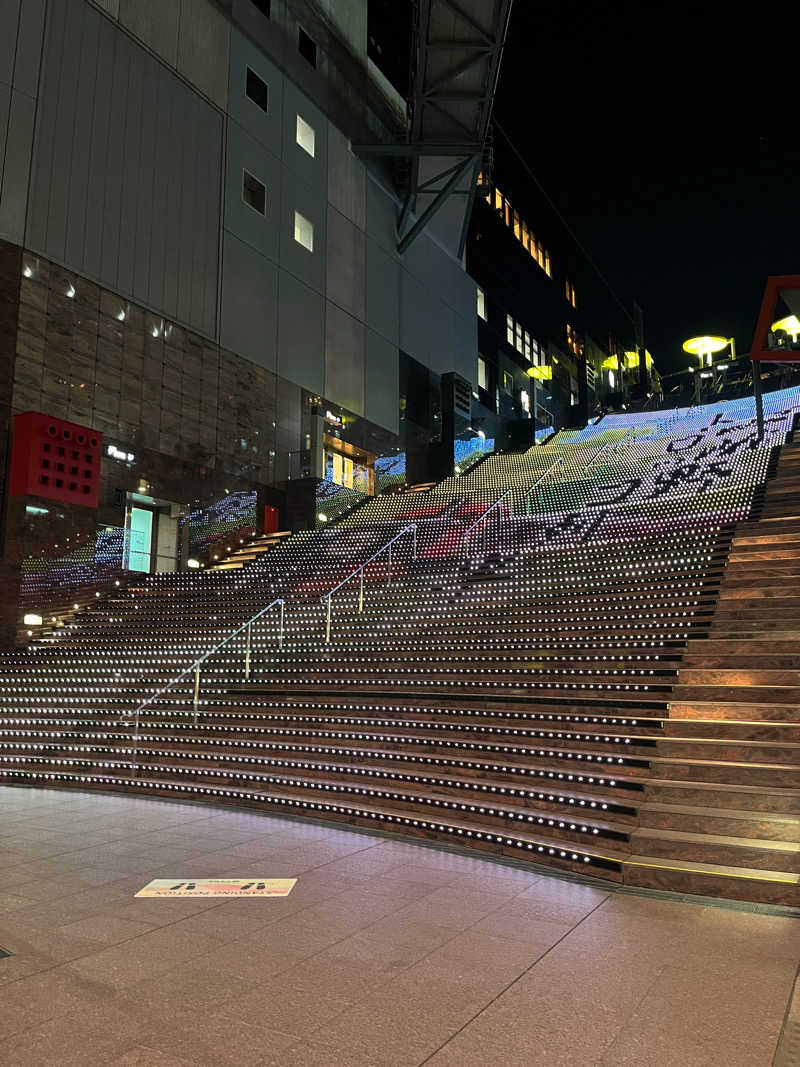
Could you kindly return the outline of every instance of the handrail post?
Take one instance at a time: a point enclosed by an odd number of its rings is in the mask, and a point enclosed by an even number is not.
[[[194,695],[193,696],[193,713],[194,723],[197,723],[200,686],[200,663],[198,662],[195,668]]]
[[[327,598],[326,625],[326,630],[325,643],[330,644],[331,624],[331,608],[332,598],[330,593]]]
[[[358,612],[363,614],[364,596],[364,568],[362,567],[359,573],[360,578],[359,589],[359,603]]]
[[[250,674],[251,646],[251,640],[252,620],[247,624],[246,639],[245,668],[245,680],[249,680]]]
[[[134,734],[134,749],[133,756],[134,762],[133,769],[134,775],[138,777],[139,767],[138,757],[139,751],[139,739],[140,717],[140,708],[136,708],[136,713]]]
[[[279,604],[280,612],[278,646],[282,650],[284,637],[284,613],[285,603],[282,599]]]

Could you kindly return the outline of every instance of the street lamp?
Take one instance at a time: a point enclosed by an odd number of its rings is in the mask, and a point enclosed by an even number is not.
[[[689,354],[696,355],[699,359],[701,367],[712,364],[712,355],[721,351],[729,345],[734,346],[734,340],[714,335],[703,335],[687,339],[682,346],[683,350]]]
[[[552,365],[546,364],[540,365],[533,365],[528,368],[526,372],[527,376],[532,379],[533,392],[532,417],[534,425],[534,437],[536,430],[536,424],[538,397],[537,396],[537,386],[539,382],[548,381],[552,379]]]

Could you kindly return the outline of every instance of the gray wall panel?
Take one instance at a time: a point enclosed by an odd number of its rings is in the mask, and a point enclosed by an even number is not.
[[[13,81],[16,48],[20,7],[20,0],[0,0],[0,82],[10,87]]]
[[[207,334],[215,334],[220,204],[222,117],[218,111],[84,0],[51,0],[27,242],[35,250]]]
[[[123,38],[125,48],[129,51],[130,57],[123,157],[117,284],[123,292],[133,294],[134,288],[135,250],[138,224],[137,213],[141,149],[143,92],[145,76],[145,53],[137,46]]]
[[[278,267],[235,236],[225,233],[223,252],[221,329],[221,345],[272,371],[276,369],[278,286]]]
[[[38,83],[46,5],[45,0],[24,0],[20,5],[19,29],[16,44],[16,54],[14,74],[14,88],[32,98],[36,97],[38,90]],[[9,2],[9,0],[0,0],[0,7]],[[12,8],[15,0],[10,0]]]
[[[94,105],[91,139],[88,157],[87,209],[85,219],[84,265],[88,275],[99,278],[101,272],[103,220],[105,207],[106,170],[108,163],[111,108]],[[98,21],[99,35],[95,90],[96,99],[100,101],[111,101],[113,91],[116,30],[108,20],[102,18]]]
[[[363,231],[366,226],[366,169],[359,159],[351,152],[347,138],[332,123],[328,123],[328,201],[342,214]]]
[[[324,293],[326,259],[326,205],[324,197],[320,198],[319,193],[302,181],[287,168],[282,169],[280,243],[279,252],[280,266],[320,293]],[[309,252],[294,239],[295,210],[314,224],[313,252]]]
[[[173,171],[171,164],[172,118],[172,99],[169,76],[165,70],[159,70],[155,82],[156,101],[155,105],[158,123],[154,138],[154,151],[159,163],[154,175],[152,194],[152,211],[154,220],[166,218],[169,210],[169,192]],[[165,277],[167,249],[166,244],[166,227],[153,225],[149,253],[148,278],[148,298],[150,303],[155,303],[158,297],[162,298],[165,308],[169,303],[174,307],[175,291],[173,286],[167,287]]]
[[[161,165],[167,184],[167,209],[163,227],[164,235],[165,261],[163,301],[165,309],[177,308],[178,300],[180,250],[181,164],[183,148],[181,132],[185,126],[187,98],[185,94],[178,94],[171,92],[171,76],[165,71],[162,75],[167,82],[170,104],[164,115],[164,120],[169,126],[170,136]],[[152,302],[156,303],[154,290]]]
[[[9,117],[11,102],[11,91],[10,83],[5,83],[0,80],[0,180],[2,180],[4,162],[6,151],[6,147]]]
[[[327,137],[328,121],[321,111],[288,79],[284,81],[283,94],[283,162],[309,186],[324,196],[327,188],[328,175],[327,170]],[[313,158],[297,144],[297,117],[298,113],[315,131],[315,154]]]
[[[395,433],[399,431],[399,354],[397,346],[367,327],[366,332],[365,367],[365,407],[364,414],[367,419]]]
[[[366,320],[367,326],[372,328],[396,346],[399,338],[399,302],[400,269],[397,257],[386,252],[374,239],[367,237],[366,242]]]
[[[199,134],[196,124],[196,106],[194,97],[187,97],[187,123],[182,137],[183,151],[179,183],[182,191],[180,211],[179,265],[177,316],[184,321],[191,321],[192,291],[194,283],[195,257],[195,242],[197,223],[197,209],[198,205],[194,186],[197,179],[199,148]]]
[[[363,321],[365,313],[365,233],[329,204],[327,215],[327,233],[326,248],[327,258],[326,281],[326,294],[329,299],[352,315]]]
[[[84,262],[89,166],[100,31],[100,20],[95,17],[88,17],[79,43],[80,53],[76,94],[75,118],[72,133],[72,163],[69,178],[68,198],[69,202],[64,258],[67,262],[80,263]]]
[[[364,415],[365,340],[363,323],[327,300],[326,306],[325,341],[325,379],[323,393],[325,398],[344,407],[355,414]]]
[[[136,214],[136,230],[134,258],[133,292],[150,292],[150,251],[153,234],[153,202],[155,178],[160,166],[156,152],[157,131],[161,121],[158,109],[158,77],[151,76],[148,70],[144,75],[142,87],[142,101]]]
[[[114,28],[114,61],[112,91],[109,103],[109,110],[107,159],[104,186],[102,232],[101,243],[101,268],[99,277],[113,286],[117,285],[119,259],[119,244],[124,166],[125,134],[127,115],[126,97],[130,74],[131,50],[127,45],[127,40]]]
[[[36,102],[26,95],[12,89],[11,95],[7,139],[7,149],[0,193],[0,237],[21,245],[24,241],[24,224],[28,193],[30,161],[33,138]],[[0,96],[4,87],[0,86]]]
[[[423,364],[430,366],[430,318],[435,310],[427,292],[420,282],[406,271],[401,269],[400,290],[400,320],[399,343],[402,349]]]
[[[72,139],[75,114],[77,86],[80,67],[80,40],[87,11],[84,5],[74,6],[65,22],[61,41],[52,43],[61,50],[60,77],[58,87],[58,103],[53,138],[53,164],[49,179],[49,197],[47,227],[47,239],[48,249],[53,257],[63,262],[65,256],[69,183],[72,166]]]
[[[240,33],[234,28],[231,34],[231,45],[229,66],[228,113],[254,138],[278,158],[282,156],[283,90],[284,77],[280,70]],[[267,114],[245,94],[247,65],[268,85],[268,109]]]
[[[397,208],[394,201],[377,183],[374,179],[367,175],[366,188],[366,228],[367,236],[373,238],[386,252],[394,254],[396,246],[396,230]]]
[[[281,166],[279,160],[260,143],[250,136],[237,122],[229,121],[226,151],[225,227],[274,261],[278,261],[281,212]],[[243,168],[247,170],[266,186],[266,215],[262,216],[243,200],[242,191]]]
[[[178,30],[180,18],[180,7],[179,0],[158,0],[157,4],[151,0],[119,0],[118,16],[120,23],[130,30],[134,35],[172,66],[177,66],[178,44]]]
[[[279,305],[277,373],[290,381],[322,395],[324,384],[324,298],[295,277],[282,269],[279,274]]]

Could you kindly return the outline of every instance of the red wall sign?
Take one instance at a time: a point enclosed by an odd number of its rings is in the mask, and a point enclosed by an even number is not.
[[[11,497],[31,495],[94,508],[98,506],[99,483],[102,449],[102,434],[89,428],[61,420],[36,412],[26,412],[15,417],[14,422],[9,491]]]

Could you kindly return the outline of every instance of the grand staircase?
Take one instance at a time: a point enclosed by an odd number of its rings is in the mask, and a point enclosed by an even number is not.
[[[797,390],[767,395],[767,439],[757,441],[750,403],[732,401],[664,416],[612,417],[522,453],[499,455],[424,492],[379,497],[328,529],[298,533],[232,571],[154,576],[81,612],[68,626],[0,663],[0,782],[126,791],[244,805],[396,832],[632,885],[800,906],[800,653],[796,564],[800,563],[800,507],[795,507],[800,451],[785,442],[800,404]],[[197,705],[192,671],[152,700],[151,695],[277,596],[286,600],[284,643],[279,648],[277,612],[267,612],[250,632],[250,671],[245,679],[246,628],[203,664]],[[390,569],[385,551],[366,568],[363,610],[359,610],[358,575],[333,596],[328,643],[323,596],[412,523],[418,536],[397,538]]]

